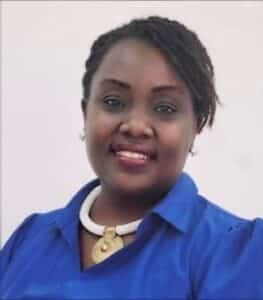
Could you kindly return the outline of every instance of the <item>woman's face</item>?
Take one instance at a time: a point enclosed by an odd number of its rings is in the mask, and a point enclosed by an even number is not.
[[[197,126],[190,94],[185,84],[180,79],[159,51],[139,40],[127,39],[116,44],[108,51],[93,78],[85,115],[86,146],[89,159],[94,170],[100,179],[104,188],[130,195],[144,195],[166,193],[182,171],[188,154],[197,132]]]

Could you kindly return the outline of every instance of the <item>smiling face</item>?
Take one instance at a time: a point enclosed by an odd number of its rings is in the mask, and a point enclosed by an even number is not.
[[[197,126],[190,94],[187,88],[164,58],[160,51],[139,40],[128,39],[117,43],[108,51],[93,78],[84,116],[85,120],[86,142],[88,156],[95,172],[101,180],[103,189],[123,195],[151,196],[154,197],[166,193],[182,171],[188,154],[197,132]]]

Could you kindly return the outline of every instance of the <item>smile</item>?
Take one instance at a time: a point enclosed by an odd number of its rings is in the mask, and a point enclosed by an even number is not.
[[[110,151],[114,156],[118,164],[122,169],[133,172],[140,172],[144,171],[147,166],[149,166],[152,161],[156,159],[156,153],[153,149],[148,146],[147,147],[143,145],[137,144],[112,144],[110,147]]]
[[[138,144],[114,144],[110,145],[110,152],[111,152],[118,156],[132,159],[141,160],[149,160],[156,159],[156,151],[151,147]]]
[[[141,153],[128,151],[117,151],[115,154],[120,157],[129,158],[127,159],[136,160],[141,160],[145,161],[149,159],[150,158],[146,155]]]

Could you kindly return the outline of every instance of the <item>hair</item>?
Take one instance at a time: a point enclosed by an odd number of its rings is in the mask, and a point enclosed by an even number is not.
[[[98,37],[91,47],[90,55],[86,61],[85,66],[86,70],[82,81],[83,89],[83,98],[82,103],[84,111],[89,97],[92,79],[102,61],[104,56],[114,44],[126,39],[133,38],[141,40],[160,50],[168,62],[184,82],[190,91],[192,98],[194,110],[200,132],[207,123],[212,128],[216,109],[216,106],[219,101],[215,88],[214,68],[206,49],[199,39],[197,34],[187,28],[182,24],[177,21],[157,16],[151,16],[144,19],[135,19]]]

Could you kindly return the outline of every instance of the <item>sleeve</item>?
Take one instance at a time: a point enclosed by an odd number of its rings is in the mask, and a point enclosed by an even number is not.
[[[20,247],[23,242],[30,227],[31,227],[34,220],[37,214],[33,214],[26,218],[22,223],[15,231],[8,240],[4,246],[0,251],[0,274],[3,276],[5,273],[16,252],[16,250]]]
[[[252,222],[248,222],[237,227],[223,235],[220,241],[214,249],[214,252],[209,263],[200,275],[201,279],[197,299],[263,299],[263,220],[260,219],[256,219]]]

